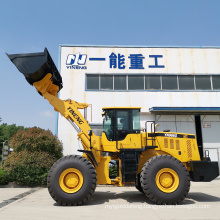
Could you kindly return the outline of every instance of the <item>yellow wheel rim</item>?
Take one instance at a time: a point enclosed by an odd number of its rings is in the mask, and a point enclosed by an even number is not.
[[[175,191],[178,188],[179,184],[179,178],[177,173],[173,170],[169,168],[164,168],[160,170],[159,171],[157,174],[155,179],[157,187],[163,192],[167,193],[171,193]]]
[[[69,168],[65,170],[61,173],[59,180],[59,184],[62,190],[67,193],[75,193],[80,190],[83,184],[83,177],[82,173],[78,170],[74,168]]]

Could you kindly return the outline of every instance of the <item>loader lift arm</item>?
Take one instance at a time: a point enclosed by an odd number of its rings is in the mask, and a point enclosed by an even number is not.
[[[76,130],[85,150],[89,150],[90,146],[90,139],[89,132],[91,129],[88,123],[82,115],[79,110],[80,109],[84,109],[88,107],[89,105],[85,103],[79,103],[73,100],[68,100],[64,101],[58,98],[57,95],[58,90],[58,86],[54,85],[52,81],[52,77],[51,73],[48,73],[43,79],[37,82],[33,83],[33,84],[37,90],[44,98],[48,100],[51,105],[53,106],[55,111],[57,111],[65,117],[72,125],[75,129]]]
[[[28,82],[35,87],[39,94],[49,101],[49,103],[53,106],[55,111],[57,111],[70,122],[77,132],[80,140],[82,144],[85,151],[91,155],[93,155],[93,150],[99,150],[99,145],[91,146],[91,140],[96,138],[95,134],[92,132],[87,120],[83,117],[79,109],[86,109],[89,105],[86,103],[79,103],[73,100],[62,100],[57,97],[58,92],[62,89],[62,79],[50,55],[46,48],[43,53],[14,54],[10,55],[7,54],[9,58],[14,64],[17,68],[25,77]],[[93,162],[99,161],[99,154],[96,153],[96,156],[93,156]],[[92,151],[93,146],[94,148]]]

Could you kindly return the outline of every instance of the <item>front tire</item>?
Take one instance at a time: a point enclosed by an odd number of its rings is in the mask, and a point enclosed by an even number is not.
[[[184,200],[188,193],[190,188],[190,179],[189,174],[185,166],[180,161],[173,157],[169,155],[159,155],[161,156],[156,156],[147,161],[143,167],[141,173],[141,185],[144,192],[147,197],[153,202],[157,204],[165,204],[169,205],[173,204],[177,204]]]
[[[48,190],[51,196],[58,204],[67,206],[74,205],[81,205],[86,203],[95,191],[97,181],[97,177],[95,169],[91,162],[85,158],[77,155],[69,155],[71,156],[66,156],[62,158],[55,162],[50,171],[48,175],[47,182]]]
[[[141,185],[140,178],[140,172],[137,176],[137,177],[135,185],[136,188],[139,192],[144,193]]]

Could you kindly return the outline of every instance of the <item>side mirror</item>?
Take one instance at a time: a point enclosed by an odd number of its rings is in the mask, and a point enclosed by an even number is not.
[[[102,111],[102,117],[104,117],[106,118],[102,120],[108,121],[107,120],[107,116],[104,111],[103,113]]]

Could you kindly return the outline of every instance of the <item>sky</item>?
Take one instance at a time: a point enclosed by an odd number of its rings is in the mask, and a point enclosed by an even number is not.
[[[220,0],[110,0],[29,0],[0,0],[0,101],[0,113],[1,123],[14,124],[27,127],[31,127],[35,126],[50,130],[55,134],[56,119],[57,115],[50,104],[37,93],[34,87],[27,83],[24,77],[9,60],[5,53],[11,54],[22,53],[42,52],[46,46],[58,68],[59,44],[80,45],[86,45],[153,46],[190,46],[194,47],[207,46],[220,46]]]

